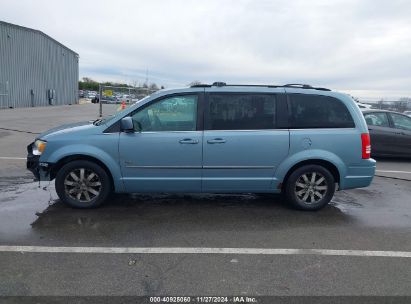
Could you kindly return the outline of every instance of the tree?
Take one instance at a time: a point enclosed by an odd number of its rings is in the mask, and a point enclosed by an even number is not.
[[[195,80],[188,84],[188,86],[200,85],[201,83],[202,85],[201,81],[197,80]]]
[[[84,81],[79,81],[79,89],[82,90],[90,90],[97,91],[99,88],[99,83],[95,81],[90,78],[86,77],[83,77],[82,80]]]
[[[382,109],[384,101],[383,99],[382,99],[378,101],[378,108],[381,109]]]
[[[402,112],[406,110],[411,107],[411,98],[407,97],[402,97],[400,98],[399,99],[399,108],[398,110]]]
[[[149,87],[149,89],[155,91],[159,90],[158,86],[154,83],[151,83]]]
[[[157,84],[152,82],[149,86],[146,82],[142,85],[138,85],[140,84],[136,81],[133,81],[131,85],[123,83],[115,82],[104,82],[98,83],[100,82],[95,81],[89,77],[83,77],[79,82],[79,89],[82,90],[87,90],[98,91],[99,89],[99,85],[108,86],[118,87],[129,88],[137,87],[148,89],[148,88],[153,91],[155,91],[159,90],[159,88]],[[164,86],[160,87],[164,89]]]

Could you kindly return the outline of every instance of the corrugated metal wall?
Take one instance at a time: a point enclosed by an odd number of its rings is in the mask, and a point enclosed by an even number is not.
[[[0,108],[17,107],[46,106],[50,104],[49,95],[48,90],[54,90],[54,99],[50,102],[54,105],[73,104],[78,103],[78,55],[71,50],[65,47],[53,39],[38,31],[25,28],[2,22],[0,22]]]

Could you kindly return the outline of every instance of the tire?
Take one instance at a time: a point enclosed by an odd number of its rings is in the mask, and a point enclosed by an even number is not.
[[[76,160],[66,164],[57,172],[55,183],[56,191],[60,199],[65,203],[74,208],[93,208],[102,204],[111,193],[111,181],[106,171],[99,165],[93,162],[84,160]]]
[[[305,165],[292,172],[286,182],[285,189],[285,196],[289,203],[294,207],[298,209],[310,211],[318,210],[326,206],[331,200],[335,191],[335,179],[329,170],[319,165]]]

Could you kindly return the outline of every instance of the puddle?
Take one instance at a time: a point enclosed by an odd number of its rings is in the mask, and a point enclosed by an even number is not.
[[[24,179],[16,179],[12,185],[3,186],[0,193],[0,236],[8,235],[17,237],[31,233],[31,223],[38,219],[38,216],[52,204],[56,202],[57,195],[52,187],[50,190],[41,188],[49,184],[42,183],[40,189],[38,183],[31,182],[29,183]],[[50,195],[55,198],[50,201]]]

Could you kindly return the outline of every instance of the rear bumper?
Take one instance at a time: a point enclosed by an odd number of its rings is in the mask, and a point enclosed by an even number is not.
[[[40,162],[40,155],[36,155],[32,154],[32,145],[35,143],[31,143],[31,144],[27,146],[28,155],[27,156],[26,167],[29,171],[33,173],[35,180],[47,181],[50,180],[50,173],[52,169],[53,164],[45,162]]]
[[[360,165],[350,166],[348,168],[347,175],[340,180],[340,190],[358,188],[366,187],[370,185],[374,177],[376,169],[376,161],[373,159],[363,160]]]

